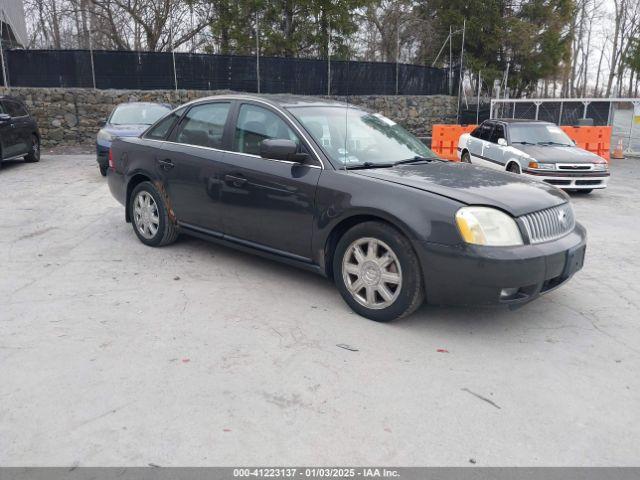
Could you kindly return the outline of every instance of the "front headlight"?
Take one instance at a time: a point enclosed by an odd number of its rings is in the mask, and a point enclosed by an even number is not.
[[[115,136],[103,129],[102,129],[98,132],[97,139],[98,141],[109,142],[113,140],[114,137]]]
[[[556,168],[555,164],[551,163],[541,163],[534,161],[530,161],[528,165],[529,170],[530,169],[541,170],[555,170]]]
[[[604,171],[608,170],[608,164],[603,162],[604,163],[595,163],[593,166],[593,171]]]
[[[487,246],[508,246],[523,245],[522,237],[519,229],[514,219],[501,211],[493,208],[477,206],[461,207],[456,213],[456,223],[463,239],[466,243]]]

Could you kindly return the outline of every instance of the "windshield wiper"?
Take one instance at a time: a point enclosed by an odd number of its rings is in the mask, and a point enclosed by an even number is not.
[[[363,162],[362,164],[349,165],[345,165],[343,168],[347,170],[363,169],[380,168],[388,168],[394,166],[394,164],[386,163]]]
[[[432,157],[414,156],[413,158],[398,161],[393,164],[394,166],[403,164],[407,164],[423,162],[430,162],[438,160],[441,160],[437,157]]]
[[[526,141],[513,141],[512,144],[516,144],[531,145],[535,145],[534,143]]]
[[[566,146],[570,146],[569,144],[557,142],[551,141],[546,141],[544,142],[538,142],[538,145],[553,145]]]

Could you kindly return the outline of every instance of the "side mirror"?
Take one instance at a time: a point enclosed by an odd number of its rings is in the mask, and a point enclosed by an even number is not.
[[[499,138],[497,142],[498,145],[501,146],[507,146],[508,144],[505,138]]]
[[[4,113],[0,113],[0,123],[2,123],[2,124],[11,122],[11,118],[13,118],[8,114]]]
[[[260,144],[260,157],[278,160],[282,160],[296,162],[304,162],[309,156],[305,153],[299,153],[297,144],[294,141],[286,139],[265,139]]]

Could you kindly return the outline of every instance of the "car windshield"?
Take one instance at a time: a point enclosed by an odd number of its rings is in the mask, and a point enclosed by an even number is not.
[[[509,127],[511,143],[522,143],[557,145],[574,145],[571,140],[558,126],[550,124],[533,124],[513,125]]]
[[[388,166],[400,161],[424,158],[439,158],[418,139],[391,120],[377,113],[369,113],[359,109],[342,106],[309,106],[307,107],[289,107],[291,112],[322,147],[325,152],[335,164],[347,167],[368,166]]]
[[[150,125],[154,123],[171,110],[168,106],[157,104],[122,104],[115,109],[109,121],[110,124],[117,125],[133,124]]]

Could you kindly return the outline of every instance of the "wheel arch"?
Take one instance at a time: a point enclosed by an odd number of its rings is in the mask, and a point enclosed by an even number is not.
[[[131,177],[127,183],[125,207],[125,218],[127,223],[131,223],[131,219],[129,207],[129,203],[131,198],[131,194],[136,186],[146,181],[152,182],[150,177],[144,173],[138,172]]]
[[[337,224],[333,226],[324,243],[323,256],[324,271],[327,277],[333,280],[333,266],[334,254],[338,243],[344,234],[349,230],[355,226],[362,223],[373,221],[385,224],[395,229],[405,237],[413,247],[413,242],[410,235],[407,233],[406,229],[402,227],[401,222],[395,221],[384,216],[373,212],[367,212],[365,213],[356,213],[340,220]]]
[[[522,173],[522,166],[518,160],[512,158],[508,160],[505,166],[505,171],[508,171],[510,166],[510,165],[514,164],[516,165],[518,169],[520,174]]]

